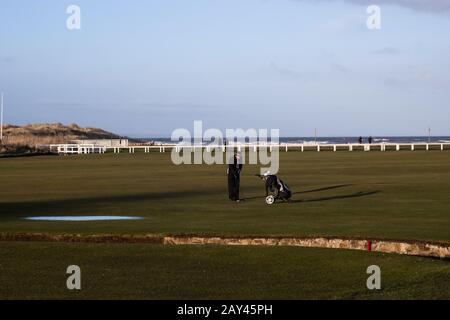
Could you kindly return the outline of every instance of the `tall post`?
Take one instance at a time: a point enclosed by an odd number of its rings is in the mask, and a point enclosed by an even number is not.
[[[2,91],[1,94],[1,99],[0,116],[0,141],[2,144],[3,140],[3,105],[4,95]]]

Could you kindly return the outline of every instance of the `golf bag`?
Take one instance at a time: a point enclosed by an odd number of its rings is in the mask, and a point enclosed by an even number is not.
[[[267,174],[262,175],[257,175],[265,182],[266,196],[266,203],[270,205],[274,203],[277,200],[281,200],[289,202],[289,201],[292,196],[292,192],[288,185],[287,185],[280,179],[275,175]]]

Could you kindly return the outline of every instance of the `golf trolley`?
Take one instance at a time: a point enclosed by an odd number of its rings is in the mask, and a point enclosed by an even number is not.
[[[290,188],[280,179],[275,175],[270,174],[270,172],[267,172],[263,175],[255,175],[265,182],[266,196],[265,200],[266,204],[271,205],[275,203],[278,200],[289,202],[292,195]]]

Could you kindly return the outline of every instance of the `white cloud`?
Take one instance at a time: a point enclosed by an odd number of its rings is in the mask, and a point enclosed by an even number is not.
[[[318,0],[325,2],[338,1],[342,1],[364,6],[373,5],[381,5],[385,4],[392,5],[396,5],[412,9],[419,11],[434,12],[439,13],[446,12],[450,12],[450,0]],[[294,0],[297,1],[314,1],[312,0]]]

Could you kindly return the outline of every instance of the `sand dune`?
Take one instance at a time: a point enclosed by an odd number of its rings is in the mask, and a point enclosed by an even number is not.
[[[0,148],[0,153],[18,153],[37,151],[39,150],[39,146],[48,144],[65,143],[79,139],[108,139],[121,138],[118,135],[98,128],[83,128],[75,124],[64,125],[60,123],[55,123],[51,124],[29,124],[21,126],[7,124],[3,126],[3,132],[4,140]]]

